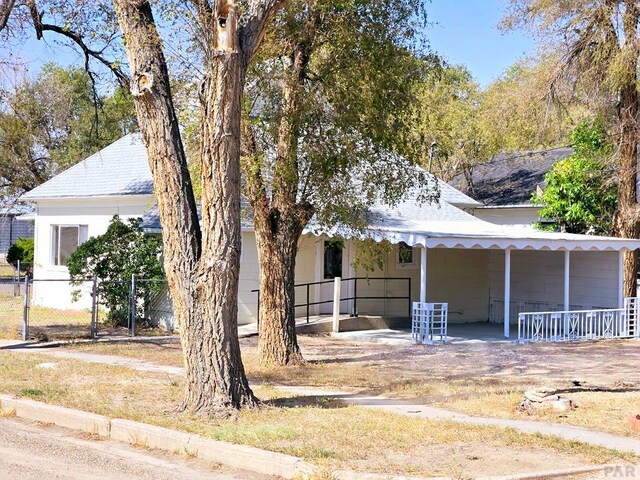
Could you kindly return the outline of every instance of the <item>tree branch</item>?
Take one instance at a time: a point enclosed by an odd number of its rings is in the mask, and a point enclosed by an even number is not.
[[[41,31],[51,31],[59,34],[73,41],[77,45],[79,46],[85,56],[85,59],[94,58],[109,69],[116,77],[121,85],[125,88],[129,88],[130,79],[115,63],[108,60],[101,55],[101,53],[88,47],[81,36],[76,32],[51,24],[41,24]]]
[[[239,35],[245,66],[250,64],[264,36],[267,26],[274,15],[282,8],[286,5],[288,0],[255,0],[250,2],[240,18],[239,27]]]
[[[11,13],[15,4],[15,0],[3,0],[0,4],[0,31],[2,31],[6,26]]]
[[[29,8],[36,33],[37,40],[43,39],[43,31],[50,31],[63,36],[75,43],[82,51],[85,57],[85,67],[88,73],[89,58],[93,58],[109,69],[116,77],[119,83],[125,88],[129,88],[130,79],[115,63],[108,60],[101,54],[103,50],[99,51],[90,48],[84,40],[81,34],[72,30],[55,25],[46,23],[42,23],[42,15],[38,10],[34,0],[27,0],[25,3]]]

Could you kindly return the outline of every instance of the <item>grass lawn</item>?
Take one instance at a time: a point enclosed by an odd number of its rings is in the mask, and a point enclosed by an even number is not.
[[[0,352],[0,391],[55,404],[192,432],[215,439],[248,445],[299,456],[326,468],[410,475],[440,476],[466,476],[480,472],[486,475],[508,475],[535,470],[548,470],[553,465],[566,467],[605,462],[640,461],[638,457],[551,437],[523,434],[493,427],[469,426],[448,422],[417,419],[356,407],[348,407],[327,399],[297,398],[271,387],[263,386],[255,391],[266,403],[262,409],[243,412],[233,419],[207,420],[176,412],[175,407],[181,399],[183,391],[181,382],[161,374],[137,372],[128,368],[56,359],[54,368],[41,363],[53,361],[49,356]]]
[[[507,344],[481,345],[413,346],[406,347],[346,342],[320,336],[300,336],[300,343],[308,363],[304,366],[265,370],[259,366],[255,339],[242,339],[243,357],[248,374],[254,382],[274,384],[329,387],[406,399],[418,399],[423,402],[474,415],[564,423],[640,439],[640,432],[630,429],[627,417],[640,413],[640,343],[636,341],[608,341],[568,344],[525,345]],[[157,363],[182,366],[182,354],[178,343],[138,344],[115,344],[78,345],[73,348],[100,353],[135,357]],[[551,410],[538,410],[528,413],[517,411],[525,389],[547,386],[563,390],[565,395],[577,402],[578,409],[562,413]]]
[[[13,278],[16,274],[16,270],[13,266],[6,264],[0,264],[0,278]]]
[[[91,311],[87,310],[69,310],[55,309],[32,305],[29,310],[30,335],[41,340],[51,339],[88,338],[90,334]],[[15,297],[4,290],[0,295],[0,338],[16,339],[21,338],[23,321],[24,300],[22,296]]]

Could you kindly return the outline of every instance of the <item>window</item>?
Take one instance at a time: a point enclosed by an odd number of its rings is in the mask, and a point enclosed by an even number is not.
[[[397,247],[397,257],[396,262],[398,267],[403,268],[411,268],[415,266],[414,261],[414,248],[408,245],[404,242],[400,242]]]
[[[64,266],[72,253],[76,250],[78,246],[86,241],[88,237],[88,226],[84,225],[51,225],[51,265]]]
[[[336,277],[342,277],[342,259],[343,241],[325,241],[324,248],[324,279],[332,279]]]

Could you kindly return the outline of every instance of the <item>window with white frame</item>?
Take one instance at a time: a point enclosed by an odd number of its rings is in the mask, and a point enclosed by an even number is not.
[[[396,263],[398,268],[415,268],[416,265],[414,261],[414,247],[410,246],[404,242],[400,242],[397,246],[396,253]]]
[[[81,244],[85,242],[88,238],[88,225],[51,225],[51,264],[57,266],[65,266],[69,257],[77,248]]]

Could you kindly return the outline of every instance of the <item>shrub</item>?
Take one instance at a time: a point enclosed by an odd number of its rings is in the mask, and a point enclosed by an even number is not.
[[[34,238],[18,238],[14,244],[12,244],[8,250],[6,258],[7,262],[17,268],[18,262],[19,261],[22,269],[23,268],[30,273],[34,258]]]
[[[67,261],[70,276],[77,286],[87,279],[95,276],[101,281],[100,296],[108,308],[110,321],[115,325],[126,325],[128,318],[130,281],[133,274],[139,278],[156,281],[138,283],[136,303],[140,304],[162,289],[162,283],[158,282],[165,279],[161,256],[162,243],[159,238],[145,234],[140,226],[140,219],[131,219],[124,223],[117,214],[112,219],[106,232],[98,237],[93,237],[78,247]]]

